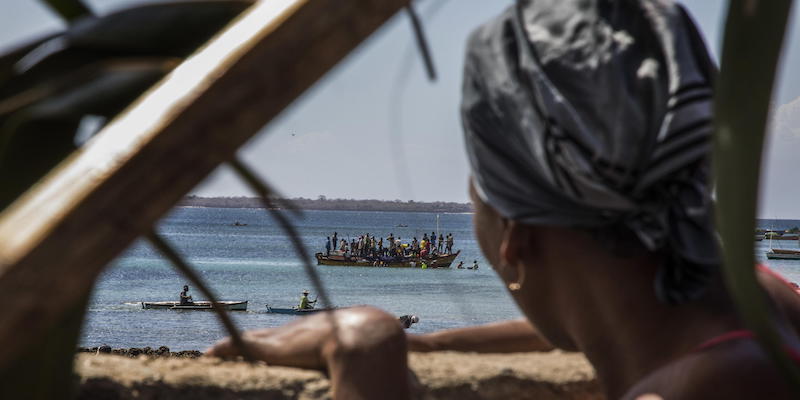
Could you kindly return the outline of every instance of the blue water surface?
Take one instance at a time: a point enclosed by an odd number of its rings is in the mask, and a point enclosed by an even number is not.
[[[223,300],[249,300],[248,311],[231,313],[238,326],[245,329],[278,326],[297,317],[266,313],[266,306],[289,307],[296,304],[303,289],[311,289],[311,299],[316,295],[310,280],[286,236],[266,211],[257,209],[177,208],[160,223],[159,232],[184,255]],[[336,307],[366,304],[377,306],[397,315],[417,314],[421,321],[410,329],[415,332],[425,332],[519,317],[519,312],[497,277],[480,253],[472,231],[471,214],[439,214],[440,231],[455,235],[455,247],[462,251],[458,259],[468,265],[478,259],[480,270],[379,268],[314,266]],[[81,341],[83,346],[109,345],[117,347],[169,346],[172,350],[203,349],[226,335],[213,313],[198,311],[142,310],[140,301],[176,300],[183,285],[189,283],[144,241],[138,241],[106,270],[95,289]],[[385,237],[391,233],[407,242],[413,237],[436,230],[436,213],[420,213],[328,211],[304,211],[304,217],[292,220],[311,254],[324,249],[325,238],[337,230],[340,238],[353,238],[367,233]],[[195,300],[205,299],[196,289],[191,291]],[[232,226],[237,221],[248,226]]]
[[[223,300],[249,300],[248,311],[231,313],[239,327],[246,329],[278,326],[298,317],[266,313],[266,304],[278,307],[289,307],[296,304],[303,289],[314,290],[308,276],[284,233],[263,209],[177,208],[160,223],[159,232],[184,255]],[[417,314],[421,322],[411,327],[411,332],[425,332],[515,318],[521,315],[497,277],[479,251],[472,229],[472,219],[470,214],[439,214],[440,231],[455,235],[455,248],[462,250],[458,260],[470,265],[476,259],[482,267],[478,270],[436,269],[408,269],[314,266],[336,307],[367,304],[383,308],[397,315]],[[142,310],[139,301],[177,300],[180,289],[188,282],[145,242],[138,241],[105,271],[95,289],[81,340],[83,346],[141,347],[166,345],[173,350],[203,349],[227,335],[212,312],[199,311]],[[340,238],[350,239],[366,233],[385,237],[390,233],[407,241],[436,229],[436,214],[425,213],[328,211],[304,211],[304,218],[292,219],[310,253],[324,250],[325,238],[337,230]],[[771,244],[767,240],[755,243],[756,260],[766,263],[792,281],[800,282],[800,261],[784,260],[766,260],[765,253]],[[760,220],[758,226],[771,229],[787,229],[800,225],[800,220]],[[798,249],[798,241],[773,241],[773,247]],[[196,289],[191,293],[197,301],[204,298]],[[231,225],[237,221],[248,225],[239,227]]]

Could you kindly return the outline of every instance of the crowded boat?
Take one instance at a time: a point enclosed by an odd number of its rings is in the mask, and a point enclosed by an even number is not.
[[[326,238],[324,253],[317,253],[316,257],[319,265],[340,265],[386,267],[414,267],[423,269],[432,268],[449,268],[461,251],[453,253],[454,237],[451,232],[446,235],[434,231],[429,235],[425,232],[421,238],[414,237],[409,241],[405,241],[400,237],[390,233],[384,238],[367,233],[356,238],[341,238],[337,232]]]

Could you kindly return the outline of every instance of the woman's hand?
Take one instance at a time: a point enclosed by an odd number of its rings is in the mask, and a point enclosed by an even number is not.
[[[407,366],[407,350],[404,332],[396,317],[374,307],[356,307],[317,313],[301,318],[281,327],[244,332],[243,340],[253,356],[270,364],[311,369],[327,370],[330,376],[334,398],[361,399],[383,398],[388,399],[407,399],[409,395],[409,374]],[[227,337],[205,352],[208,356],[227,357],[236,356],[241,354]]]

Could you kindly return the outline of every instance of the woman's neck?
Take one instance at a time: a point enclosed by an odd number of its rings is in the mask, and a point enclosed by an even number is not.
[[[576,279],[574,273],[571,278],[583,295],[567,298],[567,329],[575,344],[587,357],[594,367],[610,398],[619,398],[631,387],[651,372],[689,353],[699,344],[712,337],[741,327],[732,307],[726,306],[712,308],[702,301],[676,306],[664,305],[656,299],[653,288],[656,266],[651,257],[639,259],[615,259],[603,260],[593,256],[591,259],[573,260],[582,271],[593,271]]]

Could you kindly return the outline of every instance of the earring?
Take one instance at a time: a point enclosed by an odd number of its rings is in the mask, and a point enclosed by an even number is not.
[[[508,289],[513,292],[518,291],[521,289],[521,284],[517,282],[513,282],[513,283],[508,284]]]

